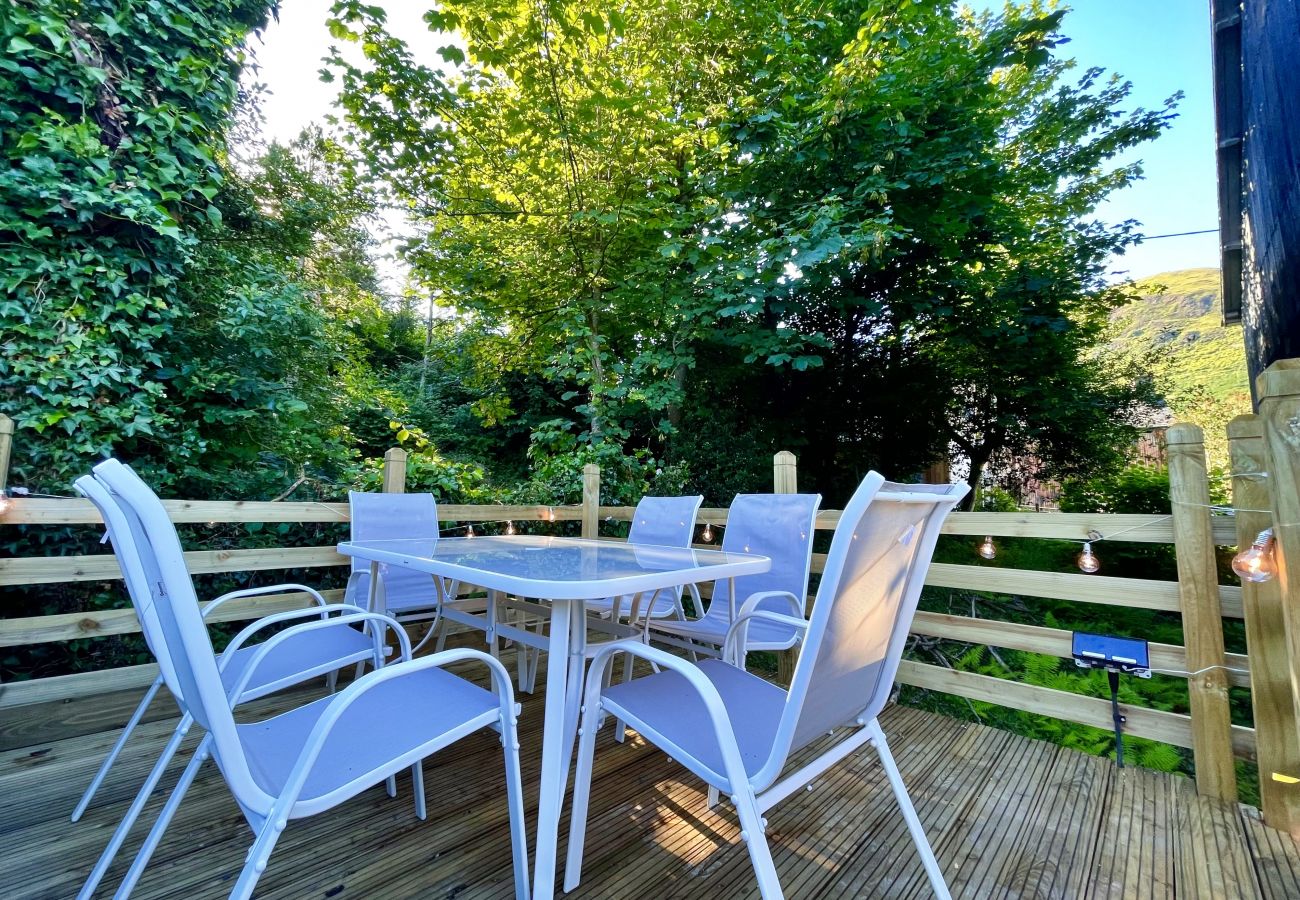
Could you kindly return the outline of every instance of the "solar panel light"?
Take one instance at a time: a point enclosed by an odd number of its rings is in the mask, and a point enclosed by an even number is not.
[[[1126,720],[1120,711],[1118,695],[1120,673],[1129,674],[1147,678],[1151,677],[1148,642],[1143,640],[1075,631],[1072,636],[1072,655],[1076,665],[1082,668],[1101,669],[1106,670],[1110,689],[1112,712],[1116,746],[1116,760],[1118,767],[1123,768],[1123,725]]]
[[[1082,668],[1109,669],[1146,678],[1150,677],[1148,641],[1143,640],[1075,631],[1072,637],[1072,655],[1076,665]]]

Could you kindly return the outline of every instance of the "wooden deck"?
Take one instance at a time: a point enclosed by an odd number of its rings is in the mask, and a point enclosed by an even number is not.
[[[1189,780],[1138,769],[1116,770],[1111,763],[1059,747],[905,708],[891,708],[882,722],[955,897],[1058,898],[1300,898],[1300,851],[1290,838],[1262,825],[1253,809],[1198,799]],[[259,886],[259,898],[513,898],[499,747],[487,733],[471,738],[426,762],[429,819],[420,823],[413,814],[409,778],[400,779],[397,800],[376,788],[324,815],[290,824]],[[750,898],[758,895],[729,809],[708,811],[700,782],[634,735],[620,747],[606,731],[598,755],[583,884],[572,898]],[[0,753],[0,894],[8,900],[73,897],[170,729],[170,721],[144,724],[84,820],[73,826],[66,817],[115,734],[106,732]],[[809,792],[798,795],[769,814],[769,834],[787,897],[928,897],[930,892],[874,756],[868,749],[837,767]],[[134,896],[191,900],[225,897],[252,838],[240,812],[210,766],[187,799]],[[535,804],[541,695],[527,698],[521,728],[529,809]],[[302,693],[262,701],[260,711],[272,711],[305,698]],[[113,868],[99,896],[110,896],[130,856]],[[139,827],[126,849],[133,854],[145,830]]]

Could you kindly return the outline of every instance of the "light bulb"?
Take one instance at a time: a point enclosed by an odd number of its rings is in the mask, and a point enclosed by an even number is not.
[[[1091,542],[1085,542],[1082,551],[1077,558],[1078,567],[1085,573],[1091,574],[1096,572],[1100,569],[1101,565],[1099,560],[1092,550],[1091,546]]]
[[[555,511],[553,507],[548,507],[548,522],[556,522],[556,515]]]
[[[979,555],[985,559],[991,560],[995,558],[997,554],[997,550],[993,540],[992,536],[986,536],[983,542],[978,549]]]
[[[8,492],[4,489],[0,489],[0,516],[3,516],[10,509],[12,502]]]
[[[714,539],[714,534],[710,524],[706,523],[700,536],[703,543],[711,543]]]
[[[516,531],[515,527],[512,521],[508,521],[505,531],[505,535],[515,535]]]
[[[472,524],[467,526],[466,538],[475,538],[475,532]]]
[[[1261,531],[1251,546],[1235,555],[1232,561],[1232,568],[1242,581],[1256,583],[1271,580],[1275,575],[1275,565],[1272,548],[1274,538],[1272,528]]]

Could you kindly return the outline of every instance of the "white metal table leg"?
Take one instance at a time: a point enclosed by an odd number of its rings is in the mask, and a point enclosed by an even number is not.
[[[543,727],[541,771],[536,839],[533,900],[552,900],[554,893],[559,822],[567,783],[569,754],[567,721],[569,666],[564,663],[569,657],[572,611],[570,602],[560,600],[552,605],[548,651],[551,662],[548,666]]]

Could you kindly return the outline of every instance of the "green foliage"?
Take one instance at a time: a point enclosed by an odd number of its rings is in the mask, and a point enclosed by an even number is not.
[[[57,1],[10,4],[0,22],[0,154],[0,265],[3,281],[0,389],[18,426],[14,455],[15,480],[62,486],[90,459],[123,445],[196,453],[202,440],[177,416],[179,397],[170,385],[168,346],[187,313],[176,300],[179,285],[198,244],[198,231],[222,218],[213,202],[223,183],[217,156],[221,133],[235,105],[245,34],[262,24],[271,6],[266,0],[183,0],[173,3],[131,3],[118,0]]]
[[[1167,468],[1141,464],[1132,464],[1117,471],[1099,475],[1089,479],[1068,481],[1061,487],[1060,508],[1062,512],[1135,513],[1170,514],[1169,475]]]
[[[1098,351],[1109,356],[1135,360],[1150,371],[1175,420],[1199,424],[1206,434],[1207,453],[1212,468],[1228,468],[1226,425],[1232,417],[1252,411],[1242,334],[1238,326],[1223,326],[1221,319],[1221,284],[1218,269],[1190,269],[1153,276],[1135,287],[1141,298],[1113,313],[1110,338]]]

